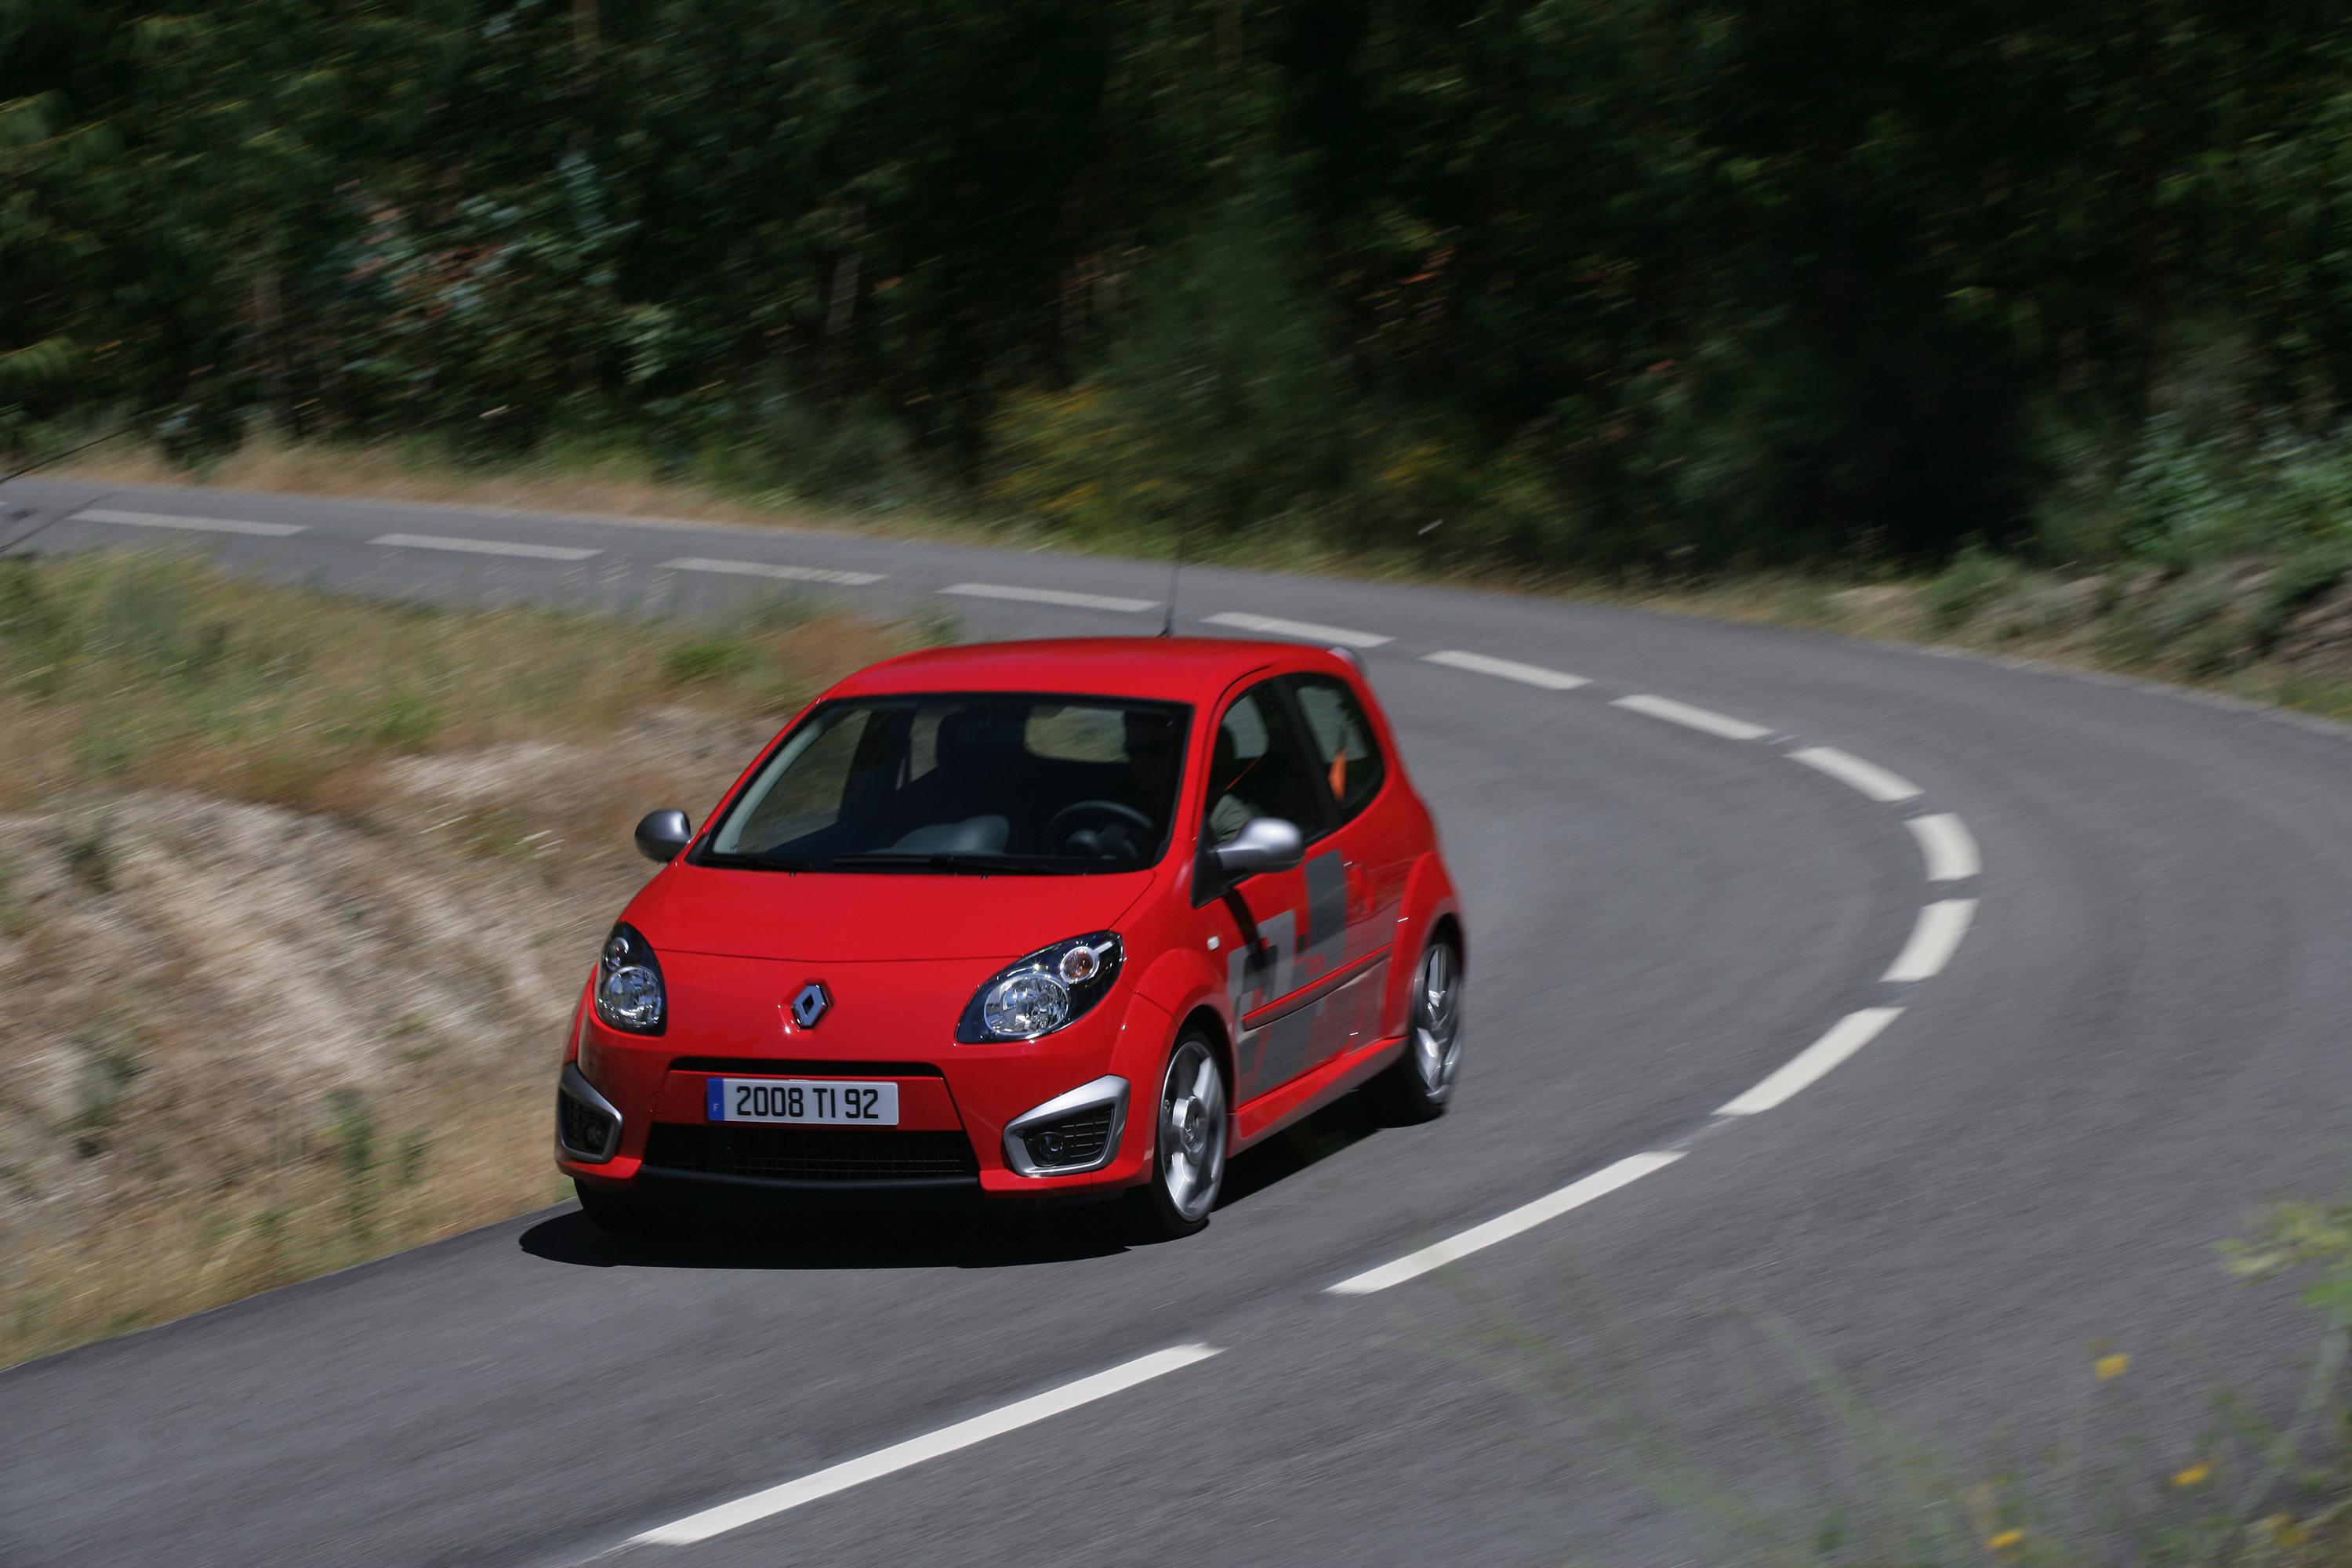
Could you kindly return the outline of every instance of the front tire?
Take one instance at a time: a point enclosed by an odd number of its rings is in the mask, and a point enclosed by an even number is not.
[[[1195,1234],[1207,1226],[1222,1184],[1229,1134],[1228,1099],[1222,1068],[1211,1040],[1197,1030],[1183,1034],[1171,1050],[1154,1106],[1156,1119],[1151,1170],[1143,1184],[1129,1195],[1134,1228],[1147,1240],[1170,1240]]]
[[[1425,950],[1414,980],[1412,1015],[1404,1053],[1367,1087],[1368,1096],[1385,1121],[1406,1124],[1429,1121],[1444,1113],[1459,1074],[1463,1044],[1463,973],[1458,953],[1449,938],[1440,936]]]
[[[641,1245],[677,1235],[678,1227],[669,1213],[644,1199],[604,1190],[576,1178],[573,1184],[583,1213],[596,1227],[614,1239]]]

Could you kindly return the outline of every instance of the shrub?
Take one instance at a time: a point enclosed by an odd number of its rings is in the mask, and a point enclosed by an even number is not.
[[[662,671],[664,680],[684,684],[719,680],[748,668],[754,659],[751,648],[740,638],[726,636],[700,637],[675,647],[663,661]]]
[[[2116,542],[2126,553],[2177,572],[2218,560],[2352,545],[2352,463],[2340,431],[2322,440],[2281,423],[2255,441],[2200,434],[2179,416],[2158,415],[2147,420],[2137,436],[2112,491]]]
[[[5,857],[0,857],[0,936],[21,936],[30,929],[32,920],[16,900],[14,893],[14,868]]]
[[[2332,590],[2352,569],[2352,542],[2311,545],[2281,559],[2263,582],[2254,613],[2254,635],[2257,647],[2265,652],[2274,646],[2289,620],[2307,604]]]
[[[1938,632],[1950,632],[2014,586],[2021,575],[2021,569],[2014,561],[1993,552],[1978,542],[1965,547],[1949,565],[1922,588],[1920,604],[1930,627]]]
[[[1195,234],[1156,258],[1138,279],[1139,306],[1118,330],[1096,373],[1071,391],[1034,390],[1007,401],[990,432],[996,457],[990,491],[1002,504],[1079,537],[1104,539],[1162,533],[1179,518],[1228,531],[1280,516],[1305,517],[1346,479],[1346,399],[1328,356],[1324,315],[1292,263],[1304,250],[1269,183],[1250,183]]]
[[[90,816],[81,832],[66,841],[62,853],[68,870],[81,884],[94,892],[106,893],[113,889],[117,860],[111,823],[102,812]]]
[[[85,1135],[101,1131],[114,1123],[132,1084],[144,1068],[143,1054],[136,1038],[117,1023],[104,1022],[74,1037],[79,1058],[76,1084],[76,1109],[71,1129]]]

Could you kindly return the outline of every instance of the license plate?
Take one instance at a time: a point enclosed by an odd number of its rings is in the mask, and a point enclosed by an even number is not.
[[[862,1082],[781,1079],[707,1079],[706,1119],[709,1121],[767,1122],[875,1126],[895,1126],[898,1121],[898,1085],[892,1082]]]

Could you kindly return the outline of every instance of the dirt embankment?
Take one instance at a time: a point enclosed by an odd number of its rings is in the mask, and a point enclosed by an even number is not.
[[[0,992],[12,998],[0,1060],[0,1360],[161,1318],[553,1199],[558,1186],[545,1154],[552,1070],[573,1000],[605,928],[650,868],[628,847],[626,820],[655,805],[704,809],[774,726],[667,710],[640,715],[609,745],[532,742],[386,762],[369,803],[356,810],[305,811],[160,788],[120,795],[86,808],[1,816]]]

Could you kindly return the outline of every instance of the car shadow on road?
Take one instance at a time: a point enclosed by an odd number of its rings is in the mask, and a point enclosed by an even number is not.
[[[1218,1205],[1219,1213],[1239,1205],[1377,1132],[1381,1124],[1360,1095],[1350,1093],[1234,1158],[1229,1163]]]
[[[1047,1265],[1118,1254],[1136,1245],[1120,1205],[1097,1203],[1035,1208],[1024,1205],[938,1211],[907,1208],[787,1207],[765,1205],[720,1209],[696,1224],[681,1222],[675,1236],[653,1240],[620,1240],[603,1232],[574,1207],[528,1227],[518,1239],[522,1251],[538,1258],[577,1267],[805,1270],[957,1268],[994,1268]],[[1217,1207],[1224,1213],[1373,1133],[1379,1123],[1352,1094],[1232,1160]]]
[[[788,1270],[922,1268],[992,1268],[1061,1263],[1124,1250],[1112,1214],[1097,1205],[1066,1208],[1045,1214],[778,1206],[763,1205],[719,1208],[669,1238],[645,1241],[614,1239],[573,1208],[526,1229],[518,1240],[522,1251],[545,1260],[582,1267]]]

